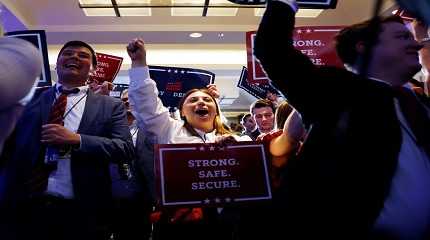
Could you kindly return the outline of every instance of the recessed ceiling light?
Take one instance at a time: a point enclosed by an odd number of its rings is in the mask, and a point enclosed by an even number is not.
[[[191,33],[189,36],[193,38],[198,38],[202,37],[202,33],[194,32],[195,33]]]

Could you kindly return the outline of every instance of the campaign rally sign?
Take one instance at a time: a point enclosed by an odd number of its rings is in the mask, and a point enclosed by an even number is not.
[[[37,87],[48,87],[52,86],[50,70],[48,55],[47,47],[46,34],[44,30],[26,30],[24,31],[19,31],[9,32],[5,33],[5,36],[10,37],[14,37],[29,41],[38,49],[40,53],[43,58],[43,66],[42,70]]]
[[[159,96],[162,101],[164,106],[171,108],[174,108],[178,106],[179,102],[186,92],[192,89],[197,88],[205,88],[209,84],[214,84],[215,74],[211,72],[203,70],[187,68],[168,67],[158,66],[149,66],[151,78],[156,82],[158,91],[159,91]]]
[[[319,66],[328,65],[341,67],[343,66],[341,61],[338,57],[335,50],[334,41],[333,42],[335,35],[344,27],[338,26],[314,26],[310,27],[299,27],[295,28],[293,38],[293,44],[296,49],[300,50],[303,54],[307,55],[314,64]],[[268,79],[260,64],[253,54],[254,43],[256,32],[246,32],[247,59],[248,73],[248,80],[250,84],[261,83],[267,83]]]
[[[241,142],[226,146],[222,146],[215,144],[168,144],[156,145],[155,154],[155,159],[156,177],[158,196],[158,203],[163,206],[221,206],[267,200],[271,200],[272,196],[268,171],[268,163],[263,144],[254,142]]]
[[[335,8],[337,3],[337,0],[296,0],[297,4],[302,8],[309,8],[320,9]],[[227,0],[229,1],[237,4],[244,5],[260,5],[264,4],[268,1],[266,0]]]
[[[251,84],[247,81],[248,73],[247,68],[243,67],[240,78],[238,82],[237,87],[238,87],[246,91],[246,92],[259,99],[265,99],[268,91],[273,92],[277,92],[278,96],[282,95],[278,89],[274,87],[271,83],[267,82],[268,83],[261,83]]]
[[[90,80],[98,82],[100,84],[104,82],[104,81],[113,82],[113,81],[117,75],[120,70],[122,63],[123,59],[124,58],[111,55],[100,53],[96,53],[97,62],[97,66],[95,71],[94,73],[90,75]]]
[[[150,76],[156,83],[159,93],[159,97],[162,101],[164,106],[174,109],[178,106],[180,100],[184,95],[188,91],[195,88],[205,88],[209,84],[214,84],[215,74],[205,70],[186,68],[169,67],[159,66],[149,66]],[[111,96],[119,98],[124,90],[128,88],[128,84],[122,84],[114,84],[114,87],[110,94]]]
[[[121,98],[121,96],[124,91],[125,90],[129,88],[129,85],[127,84],[114,84],[113,88],[110,92],[110,96],[113,97],[117,98]]]

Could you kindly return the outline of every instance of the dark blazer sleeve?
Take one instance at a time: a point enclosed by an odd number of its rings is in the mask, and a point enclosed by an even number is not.
[[[78,152],[99,156],[114,162],[131,162],[134,156],[134,149],[128,125],[127,126],[126,111],[124,105],[119,101],[112,101],[112,116],[103,123],[109,125],[109,132],[104,134],[104,136],[98,136],[80,133],[81,139],[81,145]]]
[[[269,78],[286,96],[288,100],[303,116],[305,120],[312,121],[321,116],[328,109],[321,107],[322,99],[325,106],[335,103],[330,107],[339,106],[339,99],[342,98],[342,91],[336,91],[338,79],[342,79],[344,74],[351,78],[351,74],[342,69],[325,67],[321,68],[314,65],[308,57],[293,47],[293,35],[295,20],[295,13],[288,4],[277,1],[269,1],[264,15],[259,26],[255,41],[254,54],[260,62]]]

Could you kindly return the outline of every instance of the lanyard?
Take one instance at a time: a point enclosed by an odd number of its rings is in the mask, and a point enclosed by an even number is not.
[[[88,96],[88,89],[85,94],[75,103],[72,106],[63,116],[62,119],[64,120],[66,117],[77,105],[78,104],[86,97]]]

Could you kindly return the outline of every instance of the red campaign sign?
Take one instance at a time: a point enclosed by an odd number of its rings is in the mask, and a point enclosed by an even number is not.
[[[328,65],[342,67],[344,66],[338,57],[335,50],[334,41],[333,41],[336,34],[345,27],[335,26],[314,26],[310,27],[298,27],[294,29],[293,42],[294,47],[309,57],[314,64],[319,66]],[[249,84],[254,84],[258,83],[263,84],[268,84],[268,79],[260,64],[253,54],[254,42],[256,31],[246,32],[247,59],[248,73],[248,80]]]
[[[257,201],[270,200],[272,196],[268,171],[268,163],[263,145],[253,142],[241,142],[226,146],[221,146],[214,144],[168,144],[156,145],[155,154],[155,163],[158,198],[158,203],[163,206],[221,206],[244,203],[252,201]]]
[[[105,82],[103,81],[113,82],[113,81],[117,75],[120,69],[122,64],[123,59],[124,58],[111,55],[100,53],[96,53],[97,59],[97,67],[95,73],[90,76],[90,80],[99,82],[100,83]]]

